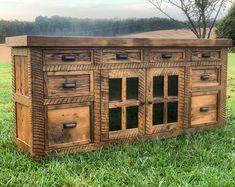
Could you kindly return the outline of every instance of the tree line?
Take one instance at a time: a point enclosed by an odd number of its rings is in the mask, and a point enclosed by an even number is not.
[[[4,42],[5,37],[21,35],[46,35],[79,36],[117,36],[129,34],[133,33],[153,31],[159,30],[174,29],[178,29],[186,27],[181,24],[165,18],[143,18],[135,19],[137,18],[123,19],[83,19],[68,17],[64,17],[56,16],[48,17],[40,16],[36,17],[35,21],[30,22],[28,21],[18,21],[16,20],[12,21],[0,20],[0,42]]]

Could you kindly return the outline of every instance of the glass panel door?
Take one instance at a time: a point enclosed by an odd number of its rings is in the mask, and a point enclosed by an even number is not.
[[[146,133],[144,129],[145,116],[145,70],[132,69],[128,70],[109,70],[111,71],[103,70],[101,73],[101,113],[102,139],[115,139],[126,138],[135,136]]]
[[[147,96],[146,113],[147,118],[146,121],[146,133],[149,134],[171,130],[179,128],[183,125],[182,118],[183,113],[184,95],[184,85],[183,87],[184,79],[184,70],[179,68],[156,68],[147,70],[147,85],[147,93],[146,98]]]

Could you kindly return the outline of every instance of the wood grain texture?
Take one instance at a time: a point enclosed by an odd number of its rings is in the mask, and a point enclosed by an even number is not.
[[[62,104],[77,103],[81,103],[94,101],[94,96],[77,96],[75,97],[64,97],[54,98],[44,99],[44,105],[57,105]]]
[[[192,94],[191,109],[191,125],[198,125],[217,122],[218,118],[218,93],[202,92],[198,93],[196,92]],[[202,108],[207,108],[208,111],[201,111]]]
[[[101,141],[104,141],[109,139],[109,125],[108,127],[109,119],[108,111],[109,109],[109,79],[108,81],[109,75],[109,71],[105,70],[103,71],[101,71]]]
[[[176,62],[184,61],[185,57],[185,52],[184,50],[170,49],[163,49],[159,48],[161,49],[151,49],[150,52],[150,62],[152,63],[162,61],[178,61]],[[170,55],[170,57],[168,58],[164,58],[164,55]]]
[[[14,59],[15,69],[14,75],[15,73],[15,93],[19,94],[20,95],[29,96],[28,73],[28,61],[27,56],[20,56],[16,55]]]
[[[52,73],[50,72],[45,74],[45,97],[47,98],[64,97],[68,96],[71,97],[76,96],[80,96],[93,95],[93,72],[89,71],[85,72],[79,72],[81,73],[75,72],[63,72],[59,74],[57,73]],[[66,88],[65,89],[64,84],[72,84],[75,86],[71,88]]]
[[[95,70],[94,73],[94,142],[96,143],[101,141],[101,74],[99,70]]]
[[[185,93],[184,88],[185,83],[184,76],[184,69],[182,68],[160,68],[158,69],[151,69],[147,70],[147,83],[146,104],[146,133],[148,134],[152,134],[161,132],[174,130],[178,129],[183,128],[184,104]],[[161,98],[154,98],[153,93],[153,77],[157,77],[158,76],[163,76],[164,78],[164,96]],[[172,123],[174,124],[167,123],[167,103],[172,102],[172,101],[176,101],[178,102],[177,123]],[[163,120],[163,124],[155,125],[153,125],[153,104],[157,104],[155,103],[163,103],[164,105]],[[178,75],[178,96],[173,98],[173,99],[168,96],[168,76],[170,76],[171,75]]]
[[[48,110],[48,140],[49,148],[54,147],[55,149],[60,146],[67,146],[70,144],[86,144],[90,142],[91,142],[91,135],[90,128],[91,130],[90,115],[90,107],[88,106],[82,106],[80,107],[75,107],[71,108],[71,107],[67,108],[51,109]],[[68,128],[66,126],[67,124]]]
[[[139,63],[143,62],[143,53],[141,49],[105,49],[103,50],[102,51],[102,63],[135,63],[139,62]],[[117,55],[126,55],[127,57],[127,59],[118,59]]]
[[[13,116],[14,130],[14,134],[15,144],[20,146],[18,147],[26,152],[32,153],[32,131],[31,108],[31,82],[30,65],[29,50],[26,48],[15,48],[11,50],[12,62],[12,75],[13,73],[12,79],[13,101],[14,99],[13,106]],[[20,75],[20,69],[25,75]]]
[[[220,60],[221,58],[221,50],[219,49],[210,49],[206,48],[202,49],[201,48],[199,49],[192,49],[191,54],[191,61],[211,61]],[[210,55],[207,57],[203,57],[204,54]]]
[[[102,127],[102,132],[108,136],[107,134],[109,133],[109,139],[124,138],[136,136],[145,134],[145,71],[143,70],[134,69],[130,70],[122,70],[102,71],[103,74],[106,74],[105,77],[106,80],[101,81],[101,90],[105,89],[107,91],[103,94],[105,94],[102,99],[101,97],[101,102],[105,108],[101,108],[101,112],[103,112],[105,117],[101,118],[101,124],[105,127],[103,132],[103,128]],[[119,131],[109,132],[109,117],[108,115],[111,108],[121,108],[121,116],[122,130]],[[121,101],[109,101],[109,79],[116,79],[118,78],[122,80],[122,96]],[[127,107],[131,107],[133,106],[137,106],[138,108],[138,129],[127,129],[126,123],[126,109]],[[126,96],[126,85],[127,78],[138,78],[138,99],[128,100]],[[104,102],[109,104],[104,106]],[[103,75],[102,78],[104,78]]]
[[[44,95],[43,90],[44,86],[43,71],[42,72],[43,65],[42,54],[43,56],[42,50],[39,48],[30,48],[30,52],[31,74],[31,80],[32,98],[32,132],[33,142],[32,151],[32,155],[34,159],[40,159],[44,157],[45,155],[45,110],[44,103],[43,98],[44,100]]]
[[[32,147],[32,125],[31,127],[32,121],[31,123],[30,107],[24,105],[19,103],[16,103],[16,132],[17,130],[16,137],[19,139],[30,147]]]
[[[186,61],[188,62],[178,61],[180,62],[172,61],[159,61],[156,63],[133,63],[135,62],[129,63],[107,63],[101,64],[103,63],[98,64],[88,65],[61,65],[45,66],[43,67],[43,71],[47,72],[51,72],[70,71],[81,71],[100,70],[104,70],[109,69],[113,70],[118,69],[132,69],[157,68],[176,67],[180,67],[184,66],[189,65],[193,67],[204,66],[210,65],[214,66],[218,66],[220,63],[220,61],[206,61],[190,62],[190,60]],[[144,62],[150,62],[148,61],[150,60],[146,61]]]
[[[218,66],[211,66],[209,67],[200,67],[192,68],[191,70],[191,74],[190,76],[192,80],[192,87],[204,87],[219,86],[220,84],[220,67]],[[203,79],[203,76],[206,76],[206,79]]]
[[[221,59],[222,63],[221,66],[221,89],[219,101],[220,101],[219,106],[219,110],[218,108],[219,114],[219,123],[220,127],[224,126],[226,121],[226,103],[227,85],[227,66],[228,60],[227,58],[228,54],[228,50],[227,48],[223,48],[221,52]]]
[[[114,47],[112,46],[121,47],[139,46],[142,47],[154,46],[161,47],[208,47],[212,46],[231,47],[232,45],[232,40],[226,39],[215,39],[217,40],[211,39],[162,39],[140,38],[120,38],[98,37],[57,37],[35,36],[19,36],[15,37],[10,37],[6,38],[6,45],[13,47],[25,46],[56,47],[66,46],[69,47],[73,46],[74,47],[103,47],[101,46],[108,47]]]
[[[45,50],[43,54],[44,56],[44,64],[47,65],[52,65],[67,64],[71,65],[72,64],[91,64],[93,60],[93,50],[79,49],[57,49],[53,50]],[[62,59],[67,56],[67,57],[71,56],[75,59],[71,60]]]

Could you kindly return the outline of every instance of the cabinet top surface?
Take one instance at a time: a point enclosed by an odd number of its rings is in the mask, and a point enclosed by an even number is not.
[[[6,45],[13,47],[24,47],[28,46],[37,47],[35,46],[42,47],[216,47],[214,46],[223,47],[228,47],[232,46],[232,40],[228,39],[168,39],[146,38],[135,38],[113,37],[72,37],[38,36],[17,36],[15,37],[10,37],[6,38]]]

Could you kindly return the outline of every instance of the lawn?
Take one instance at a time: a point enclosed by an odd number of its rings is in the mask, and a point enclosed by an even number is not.
[[[153,140],[125,146],[85,153],[80,153],[51,158],[40,162],[34,162],[25,154],[16,150],[13,141],[13,128],[11,96],[11,72],[9,63],[0,63],[0,166],[0,186],[77,186],[171,186],[235,186],[235,54],[229,54],[228,93],[228,121],[226,127],[222,129],[217,129],[204,132],[196,133],[163,140]]]

